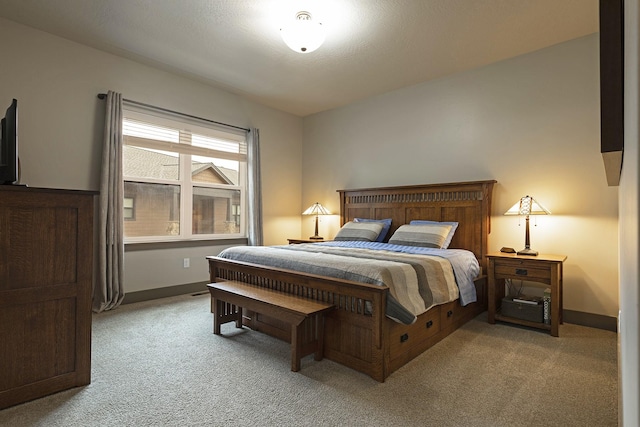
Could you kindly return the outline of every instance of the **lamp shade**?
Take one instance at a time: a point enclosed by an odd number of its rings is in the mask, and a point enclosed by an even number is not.
[[[301,214],[304,215],[331,215],[331,213],[324,207],[320,204],[321,203],[316,202],[308,208]]]
[[[547,209],[541,205],[534,199],[528,195],[523,197],[506,212],[505,211],[504,215],[542,215],[551,214],[551,212]]]
[[[312,20],[311,13],[302,11],[296,14],[295,19],[287,23],[280,31],[284,42],[293,50],[300,53],[309,53],[314,51],[320,47],[324,41],[325,37],[324,30],[321,23]]]

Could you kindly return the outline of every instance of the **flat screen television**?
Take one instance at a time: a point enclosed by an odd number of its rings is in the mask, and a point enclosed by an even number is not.
[[[1,121],[0,158],[0,184],[17,184],[19,180],[18,142],[18,121],[17,100],[14,98],[11,104],[6,111],[5,117]]]

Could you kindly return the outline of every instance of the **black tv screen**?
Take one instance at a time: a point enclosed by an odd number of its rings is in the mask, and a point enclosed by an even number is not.
[[[12,103],[6,111],[5,117],[1,121],[1,126],[2,130],[0,144],[0,184],[15,184],[19,181],[18,151],[18,123],[17,100],[13,99]]]

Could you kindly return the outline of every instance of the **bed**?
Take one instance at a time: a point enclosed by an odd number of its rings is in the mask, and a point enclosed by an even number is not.
[[[471,290],[452,289],[448,280],[439,297],[424,298],[424,306],[414,300],[414,307],[402,312],[408,302],[401,297],[402,291],[395,291],[373,279],[354,280],[354,275],[338,277],[322,267],[304,272],[294,263],[268,265],[257,258],[228,259],[226,253],[208,257],[211,282],[235,280],[289,294],[333,304],[336,308],[324,315],[324,357],[364,373],[381,382],[392,373],[485,310],[487,306],[486,256],[490,229],[491,198],[495,180],[349,190],[339,190],[341,230],[337,237],[350,236],[350,226],[360,232],[359,226],[353,224],[364,220],[392,220],[382,242],[355,242],[356,249],[346,249],[361,253],[358,258],[366,258],[370,264],[394,264],[399,254],[384,255],[393,259],[377,260],[371,251],[402,243],[403,248],[409,244],[402,231],[419,229],[415,225],[407,226],[413,221],[432,221],[441,224],[456,223],[455,232],[449,236],[448,251],[472,254],[477,267],[469,281]],[[350,240],[275,248],[280,252],[286,252],[293,261],[299,252],[303,258],[319,256],[332,258],[342,256],[343,246],[353,246]],[[278,319],[244,310],[243,324],[286,341],[290,340],[290,326]],[[428,257],[439,259],[447,276],[460,283],[459,272],[441,252]],[[300,339],[314,341],[317,326],[312,321]],[[352,267],[334,264],[334,270],[348,270]],[[413,265],[421,255],[410,254]],[[423,266],[418,268],[431,271],[433,267]],[[260,252],[268,248],[254,248]],[[399,305],[400,312],[392,310]]]

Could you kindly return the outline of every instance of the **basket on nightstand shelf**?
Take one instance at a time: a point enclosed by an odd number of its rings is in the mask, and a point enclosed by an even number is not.
[[[544,306],[542,302],[542,298],[530,297],[522,295],[518,297],[506,297],[502,299],[501,312],[502,315],[528,321],[542,323],[543,321]]]

